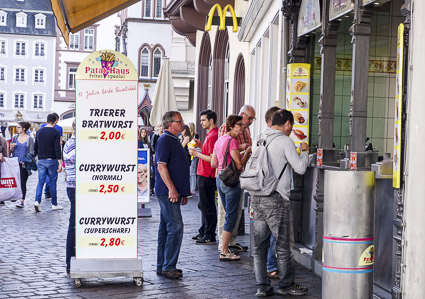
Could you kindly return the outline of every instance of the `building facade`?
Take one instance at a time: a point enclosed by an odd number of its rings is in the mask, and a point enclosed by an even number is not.
[[[121,26],[117,35],[117,40],[116,49],[127,55],[134,64],[139,76],[139,113],[141,120],[140,125],[151,127],[157,124],[149,124],[149,118],[153,103],[153,96],[160,68],[164,57],[168,57],[170,61],[177,106],[186,122],[194,121],[193,111],[194,65],[194,56],[195,49],[186,38],[177,34],[173,30],[168,19],[164,14],[163,9],[168,3],[164,0],[143,0],[120,12],[121,16]]]
[[[55,74],[54,107],[54,112],[58,113],[61,120],[73,117],[75,116],[75,75],[78,67],[85,57],[94,51],[106,49],[115,50],[115,33],[116,29],[119,25],[119,16],[115,14],[74,34],[70,34],[69,45],[66,45],[59,30],[57,30],[55,61],[56,68],[54,70]]]
[[[55,62],[54,58],[56,49],[56,23],[49,0],[37,1],[5,1],[0,1],[0,121],[2,128],[2,133],[7,137],[14,133],[14,122],[24,120],[32,123],[34,128],[45,121],[48,113],[52,110],[53,104],[54,76]]]
[[[174,0],[164,9],[169,15],[174,30],[196,43],[196,71],[195,100],[198,111],[207,108],[216,110],[221,121],[244,103],[253,105],[258,113],[251,131],[254,136],[265,127],[264,114],[269,107],[275,105],[284,108],[291,108],[292,95],[288,71],[293,63],[309,64],[310,78],[305,83],[308,89],[305,93],[309,100],[307,133],[312,153],[311,166],[303,177],[294,176],[294,189],[291,193],[291,203],[294,214],[295,239],[298,243],[297,260],[322,276],[323,213],[325,209],[324,183],[326,170],[336,167],[346,171],[350,161],[344,158],[354,153],[357,168],[363,170],[375,169],[375,246],[374,297],[379,298],[400,298],[405,294],[419,294],[420,286],[405,277],[406,272],[413,278],[416,267],[413,261],[420,252],[412,252],[420,246],[406,244],[404,232],[412,235],[422,223],[412,210],[416,200],[406,194],[419,194],[410,183],[412,191],[408,192],[408,182],[415,179],[409,175],[408,162],[416,158],[407,156],[408,146],[416,137],[407,133],[409,129],[418,131],[409,125],[412,106],[408,89],[412,81],[411,74],[414,67],[411,61],[422,56],[419,51],[412,57],[412,31],[418,36],[423,36],[420,25],[412,30],[411,15],[420,14],[417,1],[401,0],[354,0],[350,1],[288,0],[279,1],[263,0],[219,2],[222,8],[229,4],[235,8],[236,16],[242,19],[237,33],[231,31],[230,22],[222,32],[216,25],[209,32],[205,32],[205,21],[214,3],[200,0],[184,1]],[[416,225],[406,229],[406,205],[411,207],[409,215]],[[316,149],[323,153],[323,166],[316,166]],[[393,188],[393,172],[399,172],[400,180]],[[405,56],[400,55],[400,39],[405,41]],[[400,24],[405,26],[404,35],[398,36]],[[394,166],[384,171],[382,165]],[[400,61],[404,61],[405,68],[400,68]],[[417,288],[413,292],[408,287],[413,285]],[[244,57],[242,68],[239,57]],[[416,23],[423,23],[417,18]]]

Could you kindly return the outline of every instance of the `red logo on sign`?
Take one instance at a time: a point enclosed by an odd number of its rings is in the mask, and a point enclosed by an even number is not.
[[[0,188],[16,188],[17,186],[15,178],[11,177],[13,178],[1,178],[0,181]]]
[[[317,159],[316,164],[319,168],[320,167],[323,165],[323,149],[317,149]]]
[[[350,155],[350,169],[352,170],[356,170],[357,168],[357,152],[351,152]]]

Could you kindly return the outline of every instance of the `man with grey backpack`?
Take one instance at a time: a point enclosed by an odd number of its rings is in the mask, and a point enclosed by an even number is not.
[[[293,253],[293,232],[292,213],[289,199],[292,170],[300,174],[304,174],[308,165],[308,146],[305,142],[300,144],[301,155],[298,155],[294,142],[290,138],[294,121],[292,113],[282,108],[273,114],[272,121],[272,128],[259,135],[258,141],[253,143],[253,154],[240,178],[241,185],[251,185],[243,188],[251,193],[251,204],[254,212],[253,219],[253,247],[254,267],[258,297],[263,297],[275,294],[282,295],[305,295],[308,289],[295,284],[295,273]],[[275,291],[272,286],[267,274],[266,265],[271,233],[276,239],[276,247],[279,281]]]

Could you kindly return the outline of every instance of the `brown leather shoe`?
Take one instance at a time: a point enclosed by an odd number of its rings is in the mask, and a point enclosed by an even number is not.
[[[177,270],[163,270],[162,273],[165,277],[175,279],[183,277],[182,271],[180,269],[180,271],[176,269]]]

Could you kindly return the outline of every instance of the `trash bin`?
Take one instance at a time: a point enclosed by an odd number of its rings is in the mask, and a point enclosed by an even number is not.
[[[373,240],[374,222],[373,218],[374,212],[374,198],[375,176],[373,171],[348,171],[326,170],[324,189],[324,219],[323,252],[322,298],[327,299],[342,298],[346,299],[357,298],[372,298],[373,288],[373,269],[374,251]]]

